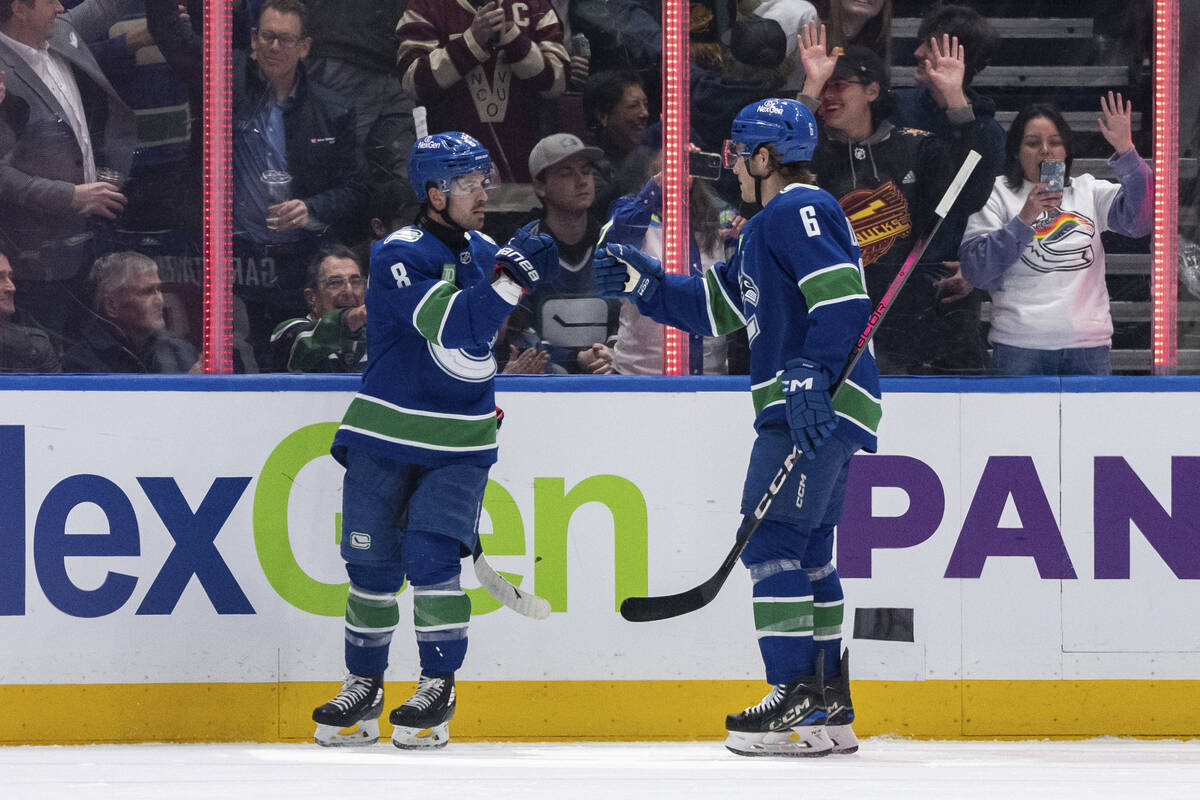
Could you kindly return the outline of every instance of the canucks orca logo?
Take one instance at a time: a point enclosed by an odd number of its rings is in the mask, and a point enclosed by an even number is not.
[[[743,271],[739,271],[739,281],[742,298],[745,304],[757,306],[759,291],[753,280]]]
[[[1035,271],[1044,273],[1081,270],[1089,267],[1095,259],[1091,248],[1096,236],[1096,226],[1090,218],[1074,212],[1066,212],[1056,209],[1044,213],[1034,222],[1035,238],[1025,249],[1020,259]]]

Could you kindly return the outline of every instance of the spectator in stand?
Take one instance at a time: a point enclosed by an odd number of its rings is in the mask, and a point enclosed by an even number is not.
[[[124,14],[99,38],[88,43],[92,53],[118,93],[138,117],[138,140],[127,182],[121,189],[130,200],[119,222],[123,230],[188,230],[197,242],[200,229],[200,194],[180,190],[181,186],[197,184],[200,163],[190,152],[192,119],[189,110],[189,89],[187,83],[169,67],[149,31],[144,0],[126,0]]]
[[[365,270],[356,255],[344,246],[334,245],[318,252],[309,265],[304,293],[309,311],[306,317],[287,320],[276,328],[271,338],[275,369],[282,371],[334,373],[361,372],[367,364],[365,295],[366,287]]]
[[[701,276],[732,255],[730,245],[735,241],[744,221],[717,196],[707,181],[692,179],[689,193],[690,275]],[[647,171],[654,173],[636,196],[626,195],[613,204],[611,219],[605,229],[603,243],[631,244],[646,254],[661,260],[663,249],[662,226],[661,150],[657,150],[647,165]],[[642,314],[631,300],[622,297],[619,318],[619,326],[613,351],[613,371],[622,374],[659,375],[663,373],[663,325]],[[729,373],[727,336],[706,337],[689,335],[689,374],[725,374]],[[700,150],[692,144],[691,151]]]
[[[790,94],[798,94],[803,87],[804,71],[798,52],[798,44],[801,33],[807,24],[819,20],[819,15],[815,6],[806,0],[743,0],[739,7],[751,13],[750,20],[757,18],[776,21],[785,35],[785,52],[786,78],[781,90]],[[743,22],[747,15],[742,15],[738,23]]]
[[[619,71],[633,71],[638,75],[640,83],[657,108],[661,86],[662,4],[659,0],[570,0],[570,24],[572,33],[582,33],[587,37],[591,48],[590,72]]]
[[[828,26],[830,47],[846,47],[850,45],[862,45],[874,51],[886,66],[890,64],[892,0],[831,0],[829,4]]]
[[[372,184],[394,177],[407,179],[407,157],[415,138],[412,115],[413,99],[405,91],[395,66],[397,50],[396,30],[408,0],[307,0],[309,25],[313,41],[307,61],[310,77],[353,103],[356,116],[357,158]]]
[[[58,354],[49,334],[15,307],[16,286],[13,281],[13,269],[6,255],[0,251],[0,373],[11,372],[59,372],[61,368]],[[0,90],[0,99],[4,93]]]
[[[984,208],[970,217],[959,252],[966,280],[991,292],[992,314],[990,333],[993,371],[1006,375],[1111,375],[1111,341],[1113,329],[1105,277],[1105,250],[1100,236],[1105,230],[1132,237],[1146,236],[1152,229],[1153,185],[1149,166],[1139,157],[1132,142],[1132,105],[1111,91],[1101,98],[1100,131],[1115,151],[1109,162],[1120,183],[1096,179],[1090,173],[1070,178],[1073,133],[1063,116],[1052,106],[1036,104],[1022,110],[1011,125],[1006,142],[1006,166]],[[1064,187],[1056,190],[1041,181],[1041,164],[1052,161],[1065,162]]]
[[[802,54],[807,72],[801,100],[824,119],[813,161],[820,166],[817,184],[838,198],[857,232],[871,302],[878,303],[910,251],[917,235],[932,224],[934,208],[970,150],[983,151],[984,125],[974,115],[961,87],[966,65],[963,47],[946,36],[932,43],[934,51],[926,68],[932,85],[947,101],[948,134],[944,136],[891,125],[888,69],[879,56],[865,46],[849,45],[840,57],[827,51],[824,28],[811,23],[802,37]],[[873,343],[880,371],[893,374],[924,374],[946,371],[947,353],[957,351],[959,332],[938,315],[939,293],[934,284],[946,275],[946,268],[940,263],[919,263],[889,311]],[[964,186],[957,203],[966,208],[979,208],[987,198],[994,169],[985,157]]]
[[[163,312],[164,302],[156,263],[148,257],[131,251],[122,251],[103,256],[93,266],[89,278],[95,288],[94,305],[96,313],[85,323],[79,340],[65,352],[62,366],[65,372],[160,373],[200,372],[200,365],[195,348],[190,343],[171,334],[166,328]]]
[[[253,35],[250,59],[234,52],[233,133],[235,291],[245,301],[250,319],[249,339],[259,356],[265,356],[271,330],[301,304],[307,265],[319,247],[336,241],[350,223],[361,218],[368,197],[355,158],[355,111],[344,99],[309,78],[302,60],[312,44],[306,33],[306,7],[298,0],[265,0]],[[274,196],[265,173],[284,173],[283,194]]]
[[[6,71],[4,113],[12,144],[0,162],[0,242],[10,255],[21,291],[20,305],[58,336],[74,332],[81,308],[87,307],[84,271],[95,255],[95,230],[122,213],[127,199],[113,184],[97,179],[97,167],[109,167],[128,175],[137,138],[134,114],[108,81],[84,42],[103,34],[113,3],[95,1],[65,14],[57,0],[0,0],[0,67]]]
[[[569,60],[558,19],[548,0],[532,0],[519,4],[491,0],[472,9],[468,3],[439,0],[410,0],[396,32],[399,39],[398,65],[406,92],[427,109],[429,131],[459,130],[472,135],[488,148],[502,180],[529,184],[527,159],[538,138],[536,123],[540,116],[539,99],[558,97],[566,87]]]
[[[619,196],[636,191],[644,179],[644,174],[636,167],[631,158],[640,143],[649,123],[649,116],[646,93],[637,74],[630,71],[592,73],[584,94],[584,111],[589,133],[588,143],[600,148],[604,154],[594,165],[596,193],[593,209],[599,217],[607,219],[609,207]]]
[[[612,373],[612,352],[608,338],[616,332],[617,303],[597,297],[591,266],[592,256],[600,231],[599,220],[590,212],[594,198],[594,162],[604,154],[599,148],[587,146],[576,136],[562,132],[541,139],[530,154],[528,167],[533,179],[533,187],[544,208],[541,215],[529,229],[532,234],[549,234],[556,242],[560,269],[556,277],[524,295],[510,316],[498,350],[509,358],[504,371],[553,372],[603,374]]]

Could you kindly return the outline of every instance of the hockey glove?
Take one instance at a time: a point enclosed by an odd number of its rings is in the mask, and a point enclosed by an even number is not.
[[[596,250],[593,259],[593,271],[598,295],[602,297],[617,297],[623,295],[632,295],[638,300],[649,301],[662,281],[665,273],[661,264],[658,260],[629,245],[607,244]]]
[[[526,291],[532,291],[538,284],[552,280],[557,274],[559,267],[558,255],[555,241],[548,233],[534,234],[531,230],[536,221],[517,230],[505,246],[496,253],[496,269],[501,270],[513,278]]]
[[[781,386],[786,402],[786,415],[794,445],[809,459],[815,459],[814,450],[832,433],[838,421],[833,409],[829,374],[820,365],[802,358],[788,360],[780,377]]]

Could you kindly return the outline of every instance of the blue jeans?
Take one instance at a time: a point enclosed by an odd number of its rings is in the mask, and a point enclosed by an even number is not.
[[[994,373],[1002,375],[1111,375],[1111,358],[1109,346],[1052,350],[1031,349],[993,343],[992,356],[992,368]]]

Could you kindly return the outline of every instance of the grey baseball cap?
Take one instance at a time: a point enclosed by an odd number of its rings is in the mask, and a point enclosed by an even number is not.
[[[579,137],[569,133],[558,133],[543,138],[536,144],[529,155],[528,164],[530,175],[536,177],[545,169],[573,155],[582,154],[591,161],[596,161],[605,154],[601,148],[585,145]]]

